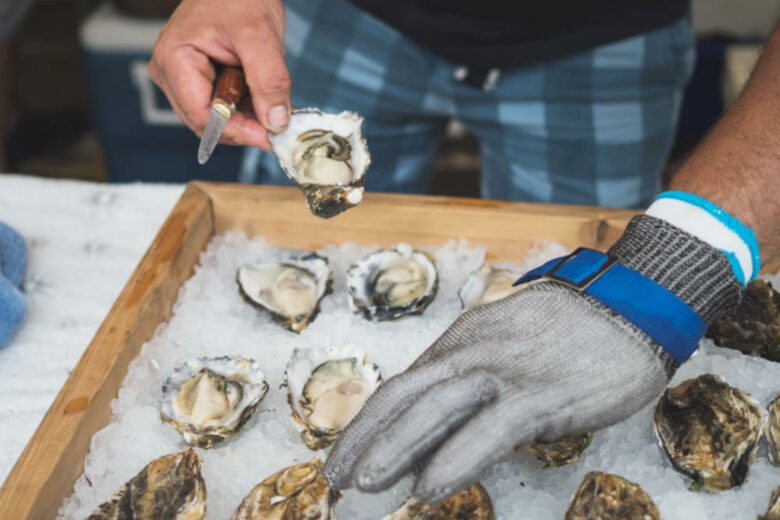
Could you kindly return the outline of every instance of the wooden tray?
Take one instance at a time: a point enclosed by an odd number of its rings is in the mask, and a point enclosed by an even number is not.
[[[389,245],[401,241],[422,245],[439,245],[457,237],[488,248],[488,259],[499,261],[520,260],[537,239],[554,240],[572,248],[582,246],[604,249],[615,241],[634,212],[586,207],[368,193],[362,205],[328,221],[311,216],[296,188],[227,185],[195,182],[190,184],[169,216],[36,431],[0,491],[0,517],[15,520],[53,520],[65,497],[71,494],[75,480],[81,473],[93,434],[104,427],[111,416],[110,401],[116,397],[131,360],[137,356],[142,345],[152,337],[158,325],[168,320],[180,286],[190,277],[202,251],[214,235],[230,231],[243,231],[250,235],[261,235],[279,247],[309,249],[350,241],[367,244]]]

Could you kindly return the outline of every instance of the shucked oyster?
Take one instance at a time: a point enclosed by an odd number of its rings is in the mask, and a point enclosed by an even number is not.
[[[765,514],[758,517],[758,520],[780,520],[780,487],[776,487],[772,493],[767,511]]]
[[[522,287],[512,287],[513,284],[522,274],[508,269],[495,267],[485,264],[471,274],[458,293],[463,309],[466,310],[502,299],[522,289]]]
[[[317,316],[322,298],[331,292],[331,274],[327,259],[313,253],[304,257],[292,259],[284,263],[261,263],[241,266],[237,273],[237,282],[242,295],[249,303],[270,314],[272,318],[286,328],[294,332],[301,332]]]
[[[301,430],[301,437],[306,446],[315,450],[329,446],[338,436],[341,431],[359,411],[367,399],[371,396],[382,381],[378,367],[365,359],[365,352],[354,346],[348,345],[329,349],[295,349],[287,367],[285,376],[288,389],[288,400],[290,404],[294,421]]]
[[[780,362],[780,293],[773,289],[772,284],[757,278],[748,285],[742,302],[734,311],[714,322],[707,331],[707,336],[713,339],[718,346],[736,349],[748,354],[760,356],[772,361]]]
[[[653,420],[654,430],[663,451],[675,469],[705,489],[714,492],[725,490],[741,484],[747,476],[749,467],[755,456],[763,419],[758,402],[749,394],[726,384],[722,378],[708,373],[688,380],[673,388],[667,388],[655,408]]]
[[[490,498],[486,490],[480,484],[476,484],[440,502],[432,504],[415,503],[411,500],[407,500],[400,509],[387,516],[382,520],[494,520],[495,516]]]
[[[564,518],[566,520],[605,520],[609,519],[642,520],[660,520],[661,516],[656,506],[650,497],[640,486],[617,475],[595,471],[587,474],[579,488],[575,492]]]
[[[309,209],[320,218],[330,218],[356,205],[362,200],[364,177],[370,163],[370,155],[361,131],[363,118],[356,113],[344,111],[338,114],[324,113],[312,107],[293,111],[288,128],[283,132],[270,135],[271,146],[286,174],[304,193]]]
[[[102,504],[86,520],[200,520],[206,515],[206,487],[200,472],[200,460],[192,448],[182,452],[157,458],[151,462],[129,481],[108,501]]]
[[[524,449],[539,460],[545,463],[545,468],[550,467],[557,467],[572,463],[576,461],[584,450],[590,445],[593,436],[592,432],[580,435],[576,435],[565,437],[553,442],[536,442],[525,445],[517,446],[514,451],[519,452]]]
[[[162,390],[163,396],[161,414],[162,420],[171,424],[180,432],[188,444],[203,448],[210,448],[227,438],[234,436],[251,417],[269,388],[254,360],[238,356],[226,357],[202,358],[189,361],[176,368],[173,374],[165,380]]]
[[[366,256],[350,266],[347,272],[347,283],[351,309],[368,320],[377,321],[393,320],[408,314],[421,314],[436,296],[438,288],[438,274],[432,256],[427,253],[414,250],[407,244],[402,243],[391,249],[381,250]]]
[[[764,427],[764,435],[767,441],[768,447],[768,455],[773,464],[780,466],[780,392],[768,406],[769,414]]]
[[[333,518],[333,512],[338,493],[331,491],[322,472],[322,466],[319,458],[314,458],[312,461],[291,466],[281,470],[267,478],[249,492],[231,518],[233,520],[329,520]]]

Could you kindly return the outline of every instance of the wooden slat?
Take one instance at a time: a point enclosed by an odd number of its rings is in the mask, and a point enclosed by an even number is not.
[[[169,318],[179,287],[191,274],[200,252],[212,236],[214,225],[209,197],[198,187],[189,186],[168,218],[36,431],[0,491],[0,519],[35,520],[53,519],[64,498],[71,493],[74,482],[83,470],[83,464],[93,434],[106,425],[110,417],[110,402],[117,394],[131,361],[136,357],[142,345],[151,338],[158,325]]]

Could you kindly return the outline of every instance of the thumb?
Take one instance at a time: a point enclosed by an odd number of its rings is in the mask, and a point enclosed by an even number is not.
[[[269,132],[281,132],[288,126],[290,110],[290,92],[291,80],[284,59],[283,35],[269,22],[266,26],[250,32],[245,32],[235,40],[235,48],[244,70],[247,84],[256,118]]]

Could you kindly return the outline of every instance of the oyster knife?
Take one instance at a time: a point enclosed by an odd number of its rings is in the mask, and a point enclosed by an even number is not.
[[[198,162],[202,165],[206,163],[212,154],[230,118],[235,111],[237,105],[246,92],[247,88],[243,71],[240,67],[234,67],[224,66],[220,72],[214,90],[214,98],[212,102],[208,121],[202,136],[198,152]]]

